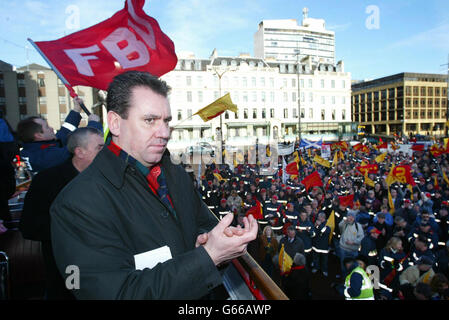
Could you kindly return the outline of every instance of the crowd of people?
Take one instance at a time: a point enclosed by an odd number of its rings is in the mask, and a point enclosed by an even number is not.
[[[449,203],[449,181],[444,181],[449,170],[449,159],[446,152],[436,156],[429,150],[415,151],[411,154],[400,152],[389,152],[377,163],[374,159],[387,151],[378,148],[376,143],[366,143],[366,151],[357,151],[347,144],[345,148],[336,147],[330,158],[336,160],[334,156],[337,152],[345,158],[326,167],[314,161],[315,155],[320,155],[320,149],[299,149],[296,142],[295,154],[286,156],[286,163],[291,163],[300,157],[302,161],[297,161],[298,175],[286,176],[279,156],[279,170],[273,175],[264,175],[259,164],[240,164],[235,166],[210,164],[195,183],[203,199],[218,218],[230,212],[234,213],[236,226],[246,214],[261,206],[262,214],[259,218],[259,236],[251,252],[272,279],[280,279],[280,285],[291,298],[311,298],[310,281],[311,274],[321,273],[322,277],[329,277],[329,254],[335,255],[341,263],[334,272],[336,276],[329,290],[334,290],[347,299],[367,298],[382,299],[448,299],[449,255],[448,219]],[[392,165],[409,165],[414,182],[410,187],[405,181],[387,184]],[[282,245],[294,263],[288,273],[283,271],[278,258]],[[306,188],[302,181],[316,170],[319,174],[323,185]],[[365,176],[357,167],[376,164],[377,171]],[[345,290],[358,285],[359,289],[365,285],[372,294],[359,290]],[[367,185],[366,178],[372,182]]]
[[[281,156],[277,159],[274,172],[268,173],[257,158],[257,164],[248,164],[247,154],[240,164],[208,164],[198,177],[192,176],[194,189],[189,198],[202,213],[205,206],[194,199],[198,195],[219,220],[233,218],[230,229],[217,225],[223,241],[245,236],[242,230],[249,228],[249,214],[257,219],[258,233],[256,240],[249,242],[248,249],[268,275],[274,279],[291,299],[313,299],[310,279],[313,274],[332,280],[329,289],[347,299],[404,299],[437,300],[449,298],[449,236],[448,232],[449,194],[449,159],[447,146],[440,142],[440,147],[415,148],[411,154],[396,151],[388,152],[377,143],[358,144],[359,148],[340,141],[331,145],[332,152],[326,161],[322,158],[321,149],[303,148],[296,142],[293,153]],[[90,166],[98,154],[114,154],[129,164],[131,157],[109,140],[105,151],[101,124],[97,116],[90,116],[88,127],[76,129],[81,120],[79,103],[75,103],[75,109],[71,111],[60,131],[56,134],[44,119],[37,117],[26,118],[19,123],[17,133],[23,147],[20,154],[37,173],[26,196],[20,229],[24,238],[42,242],[47,274],[47,298],[74,298],[67,290],[55,262],[53,245],[61,245],[50,238],[50,207],[61,191],[68,183]],[[0,219],[8,219],[8,199],[14,192],[15,181],[12,160],[19,154],[9,127],[3,122],[1,126],[2,209]],[[178,230],[176,208],[187,191],[178,190],[175,195],[161,189],[160,176],[153,186],[150,180],[151,173],[145,171],[152,191],[160,197],[163,205],[174,219],[173,230]],[[208,245],[212,232],[198,236],[195,247]],[[394,176],[394,166],[410,167],[409,176]],[[166,163],[169,172],[168,191],[176,187],[170,170],[179,170]],[[251,236],[247,236],[243,244],[235,244],[243,253]],[[338,258],[339,264],[331,265],[328,258],[332,255]],[[315,176],[313,186],[305,182],[310,176]],[[0,235],[7,230],[0,220]],[[208,260],[197,250],[208,267]],[[216,223],[208,219],[209,229]],[[221,265],[223,257],[213,263]],[[61,238],[67,233],[61,228]],[[364,172],[360,167],[371,168]],[[201,294],[209,291],[204,287]],[[183,186],[191,185],[185,180]]]

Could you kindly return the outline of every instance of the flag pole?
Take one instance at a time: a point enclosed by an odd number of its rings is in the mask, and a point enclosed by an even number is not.
[[[74,98],[78,97],[78,96],[70,84],[54,65],[45,55],[40,49],[34,42],[31,38],[26,38],[47,63],[56,74],[61,81],[62,81],[69,91],[72,98]],[[80,102],[80,105],[84,112],[89,116],[91,113],[84,104],[83,102]]]

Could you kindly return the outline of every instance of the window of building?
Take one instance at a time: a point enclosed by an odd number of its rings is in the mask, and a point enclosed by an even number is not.
[[[296,79],[291,79],[292,87],[295,88],[296,86]]]
[[[265,79],[266,78],[262,77],[260,79],[260,85],[261,87],[265,87]]]
[[[289,109],[285,108],[284,107],[283,112],[284,119],[287,119],[288,117],[288,110]]]
[[[219,91],[214,91],[214,100],[217,100],[219,97]]]
[[[66,96],[58,96],[59,104],[67,104]]]
[[[261,93],[261,101],[264,102],[266,101],[266,94],[263,90]]]
[[[253,115],[252,114],[253,119],[257,119],[257,109],[255,108],[253,108],[253,113],[252,111]]]
[[[24,88],[25,86],[25,80],[23,79],[17,79],[17,84],[19,88]]]
[[[325,104],[325,96],[321,96],[321,104]]]
[[[244,119],[248,119],[248,110],[246,107],[244,110]]]
[[[192,109],[187,109],[187,118],[191,118],[192,116]]]
[[[336,104],[336,97],[335,96],[331,96],[333,97],[331,98],[332,104]]]
[[[192,92],[191,91],[187,91],[187,102],[192,102]]]
[[[301,119],[304,119],[305,117],[305,109],[303,108],[301,108],[300,113]]]
[[[186,84],[187,86],[191,86],[192,84],[192,80],[191,76],[187,76],[186,79]]]
[[[252,94],[252,102],[257,102],[257,91],[253,91]]]
[[[274,92],[270,92],[270,102],[273,103],[275,102],[275,93]]]
[[[45,83],[44,78],[38,78],[39,83],[39,87],[45,87]]]
[[[331,80],[331,88],[335,88],[335,80]]]
[[[428,90],[428,96],[433,96],[433,87],[429,87]]]
[[[232,96],[232,100],[235,102],[239,102],[239,94],[236,90],[235,92],[233,92]]]
[[[276,109],[272,108],[270,110],[270,118],[274,118],[275,116],[275,110]]]
[[[313,119],[313,108],[309,108],[309,119]]]
[[[335,109],[332,109],[332,113],[331,114],[332,120],[333,120],[337,119],[335,117]]]
[[[283,81],[283,88],[286,89],[288,85],[288,83],[287,79],[284,78]]]
[[[303,92],[299,93],[301,94],[301,102],[305,102],[305,93]]]
[[[227,110],[225,113],[225,119],[229,119],[229,113]]]
[[[312,79],[308,79],[308,87],[311,88],[313,87],[313,83]]]
[[[243,77],[242,80],[242,85],[243,87],[247,87],[247,77]]]
[[[271,78],[269,79],[270,83],[270,87],[273,88],[274,88],[275,84],[274,82],[274,78]]]
[[[421,91],[420,89],[421,93],[421,96],[426,96],[426,87],[421,87]]]
[[[262,119],[265,119],[266,117],[266,110],[264,107],[262,110]]]
[[[309,92],[309,102],[313,102],[313,93],[311,92]]]
[[[410,96],[411,94],[411,86],[406,86],[405,92],[406,96]]]
[[[288,94],[289,93],[285,92],[283,94],[283,101],[284,103],[288,102]]]
[[[342,80],[342,87],[344,90],[346,86],[345,82],[346,84],[345,80]]]
[[[344,108],[342,111],[342,120],[346,120],[346,111]]]
[[[243,96],[242,99],[243,97],[243,102],[248,102],[248,92],[246,91],[243,92]]]
[[[296,92],[292,92],[292,102],[296,102],[297,100]]]
[[[300,87],[303,88],[304,88],[304,79],[300,79]]]
[[[26,104],[27,102],[27,101],[26,97],[18,97],[18,100],[19,104]]]
[[[203,92],[202,91],[198,91],[198,102],[202,103],[203,101]]]
[[[321,88],[324,88],[325,86],[325,80],[323,79],[322,78],[320,82],[321,84]]]
[[[252,87],[256,87],[257,85],[256,81],[256,77],[252,77],[251,80]]]
[[[182,120],[182,110],[179,110],[178,108],[177,113],[177,118],[178,122],[180,120]]]
[[[325,109],[322,109],[321,112],[321,120],[323,120],[324,122],[325,118]]]
[[[417,96],[418,94],[419,96],[419,87],[415,86],[413,88],[413,95]]]

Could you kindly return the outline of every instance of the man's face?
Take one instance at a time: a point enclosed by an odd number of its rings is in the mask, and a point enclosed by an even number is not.
[[[35,140],[38,141],[44,141],[57,139],[53,128],[49,126],[47,121],[43,119],[39,118],[36,119],[33,121],[39,124],[40,124],[42,128],[42,132],[36,133],[35,136]]]
[[[141,163],[148,167],[155,165],[160,161],[170,138],[170,130],[169,123],[172,118],[168,99],[146,87],[136,87],[131,90],[130,105],[128,112],[128,118],[124,119],[117,115],[113,117],[112,112],[108,112],[108,123],[111,133],[115,136],[114,139],[119,146]]]
[[[84,147],[80,147],[83,149],[84,153],[84,160],[88,163],[90,164],[94,159],[99,152],[103,147],[104,146],[104,142],[103,138],[99,135],[95,134],[89,134],[88,137],[87,145]]]
[[[288,237],[292,239],[293,238],[296,236],[296,231],[294,230],[288,230]]]

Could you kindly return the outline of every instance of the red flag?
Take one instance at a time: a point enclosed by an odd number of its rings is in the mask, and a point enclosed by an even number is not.
[[[319,174],[317,171],[314,171],[313,173],[309,175],[303,180],[301,182],[306,188],[307,191],[310,187],[318,186],[321,187],[323,186],[323,183]]]
[[[247,211],[246,216],[249,216],[251,213],[253,216],[256,220],[263,219],[262,208],[261,204],[257,199],[256,201],[256,205],[252,207]]]
[[[366,153],[369,153],[370,152],[369,148],[361,143],[359,143],[353,146],[353,148],[354,150],[359,151]]]
[[[157,21],[143,11],[145,0],[126,0],[124,9],[117,12],[110,18],[90,27],[54,41],[34,42],[37,46],[69,83],[71,86],[82,85],[106,90],[113,77],[126,71],[135,70],[148,72],[155,76],[159,77],[175,68],[177,61],[174,45],[170,38],[162,32]]]
[[[340,204],[343,206],[348,206],[352,208],[353,208],[354,202],[354,196],[352,193],[351,195],[345,196],[339,196]]]
[[[415,181],[412,176],[411,171],[411,166],[409,165],[397,165],[392,171],[391,175],[402,183],[406,183],[411,185],[414,186],[416,185]]]
[[[287,174],[292,175],[299,175],[298,169],[298,165],[295,161],[293,162],[288,164],[285,169]]]
[[[368,174],[375,174],[377,173],[379,168],[377,164],[367,164],[369,165],[361,166],[357,166],[356,169],[361,172],[361,173],[365,175],[365,172],[368,171]]]
[[[414,151],[424,151],[424,147],[426,147],[422,144],[414,144],[411,149]]]

